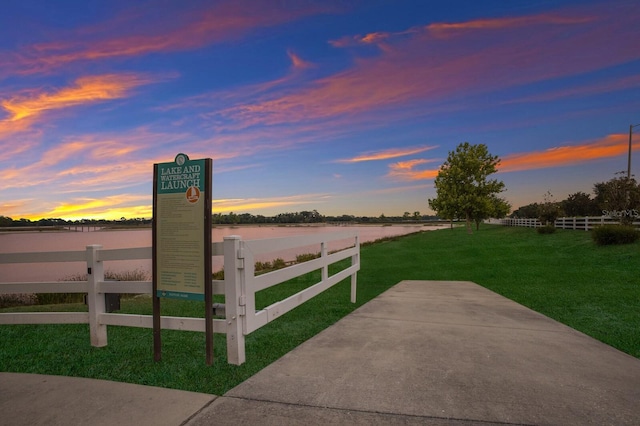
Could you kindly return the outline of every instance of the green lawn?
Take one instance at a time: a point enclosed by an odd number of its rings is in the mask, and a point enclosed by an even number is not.
[[[109,346],[95,349],[89,345],[88,325],[0,325],[0,370],[98,378],[218,394],[223,393],[352,311],[402,280],[470,280],[594,337],[636,357],[640,357],[640,244],[620,246],[595,246],[587,232],[562,230],[550,235],[538,235],[534,229],[485,226],[470,236],[462,228],[425,232],[364,246],[361,250],[361,270],[358,275],[358,304],[349,303],[349,282],[345,281],[247,337],[247,362],[240,367],[226,364],[226,346],[224,335],[215,335],[215,361],[212,367],[205,366],[204,334],[195,332],[163,331],[163,361],[153,363],[151,330],[125,327],[108,327]],[[313,282],[319,274],[311,275],[260,293],[257,305],[263,306]],[[201,303],[163,300],[163,315],[201,316],[204,308]],[[148,299],[122,300],[122,312],[151,313],[151,305]],[[69,305],[64,308],[83,310],[83,306]]]

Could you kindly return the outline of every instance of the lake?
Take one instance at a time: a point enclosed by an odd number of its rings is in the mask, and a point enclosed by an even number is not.
[[[148,228],[136,230],[100,230],[89,232],[0,232],[0,253],[64,251],[84,250],[87,245],[98,244],[108,249],[143,247],[150,247],[152,243],[152,231]],[[398,225],[387,226],[375,225],[345,226],[319,225],[311,226],[243,225],[242,226],[214,227],[212,231],[212,238],[214,242],[222,241],[224,236],[239,235],[245,240],[260,239],[345,231],[358,231],[361,243],[373,241],[378,239],[437,229],[448,226]],[[68,277],[83,274],[87,266],[83,263],[75,263],[0,264],[0,282],[30,282],[63,280]],[[134,270],[138,269],[150,273],[152,269],[151,259],[126,261],[105,263],[105,270],[117,272]],[[258,258],[257,261],[270,261],[278,257],[282,258],[286,261],[294,260],[297,254],[311,253],[320,250],[310,247],[296,251],[269,253],[267,258]],[[214,271],[222,269],[222,256],[215,256],[212,260],[212,267]],[[344,247],[333,246],[328,248],[334,250]]]

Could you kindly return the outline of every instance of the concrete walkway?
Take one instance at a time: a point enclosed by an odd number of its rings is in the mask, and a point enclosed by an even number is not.
[[[46,376],[0,373],[0,425],[67,425],[71,424],[112,425],[284,425],[347,424],[458,425],[483,424],[640,425],[640,361],[470,282],[403,281],[275,362],[221,397],[103,381]]]

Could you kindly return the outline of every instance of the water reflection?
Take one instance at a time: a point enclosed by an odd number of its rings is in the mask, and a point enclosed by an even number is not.
[[[134,230],[81,232],[30,232],[0,233],[0,253],[23,252],[69,251],[84,250],[87,245],[98,244],[107,249],[142,247],[149,247],[152,243],[152,233],[150,229]],[[383,238],[440,228],[435,226],[407,225],[379,226],[375,225],[361,226],[268,226],[259,226],[215,227],[212,232],[213,242],[222,241],[224,236],[237,235],[246,240],[271,238],[355,230],[359,233],[361,243],[372,241]],[[0,282],[29,282],[62,280],[66,277],[85,273],[86,264],[80,262],[68,263],[15,264],[8,265],[0,264]],[[119,272],[138,269],[150,272],[152,268],[150,259],[125,261],[105,262],[105,270]],[[278,257],[288,260],[294,260],[297,254],[319,252],[319,247],[305,247],[294,251],[278,252],[271,253],[256,261],[270,261]],[[212,267],[214,271],[222,269],[222,257],[217,256],[212,259]],[[333,250],[346,246],[346,241],[342,247],[335,245],[328,249]]]

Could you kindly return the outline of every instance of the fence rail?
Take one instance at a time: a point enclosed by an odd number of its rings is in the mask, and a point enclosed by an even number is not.
[[[621,219],[607,216],[594,216],[592,217],[564,217],[556,219],[554,223],[555,228],[590,231],[597,226],[601,226],[607,224],[619,224]],[[499,219],[497,223],[506,226],[516,226],[537,228],[542,226],[542,224],[538,219],[524,218],[520,219],[514,218],[507,218],[503,219]],[[632,222],[633,226],[640,228],[640,220]]]
[[[212,243],[212,256],[224,256],[225,279],[207,282],[212,286],[212,293],[225,295],[224,319],[213,319],[213,332],[226,334],[228,363],[239,365],[245,362],[245,336],[322,292],[346,278],[351,277],[351,301],[355,304],[357,275],[360,265],[358,233],[352,232],[339,232],[315,235],[258,240],[243,240],[238,236],[225,237],[223,241]],[[88,312],[20,313],[0,313],[0,324],[89,324],[91,345],[98,347],[107,346],[107,326],[121,326],[153,328],[153,317],[149,315],[137,315],[106,312],[105,295],[109,293],[152,294],[152,281],[109,281],[104,278],[104,262],[137,259],[152,259],[152,248],[105,249],[98,245],[88,245],[84,251],[21,253],[0,253],[0,264],[59,262],[87,262],[87,281],[39,282],[0,282],[0,294],[43,293],[87,293]],[[320,257],[265,274],[256,277],[254,255],[320,245]],[[256,310],[255,299],[256,292],[316,270],[321,270],[321,281],[289,297],[260,310]],[[205,318],[161,316],[161,329],[206,332]],[[329,276],[329,266],[344,259],[351,259],[351,265]],[[348,245],[329,254],[328,246],[339,242]]]

